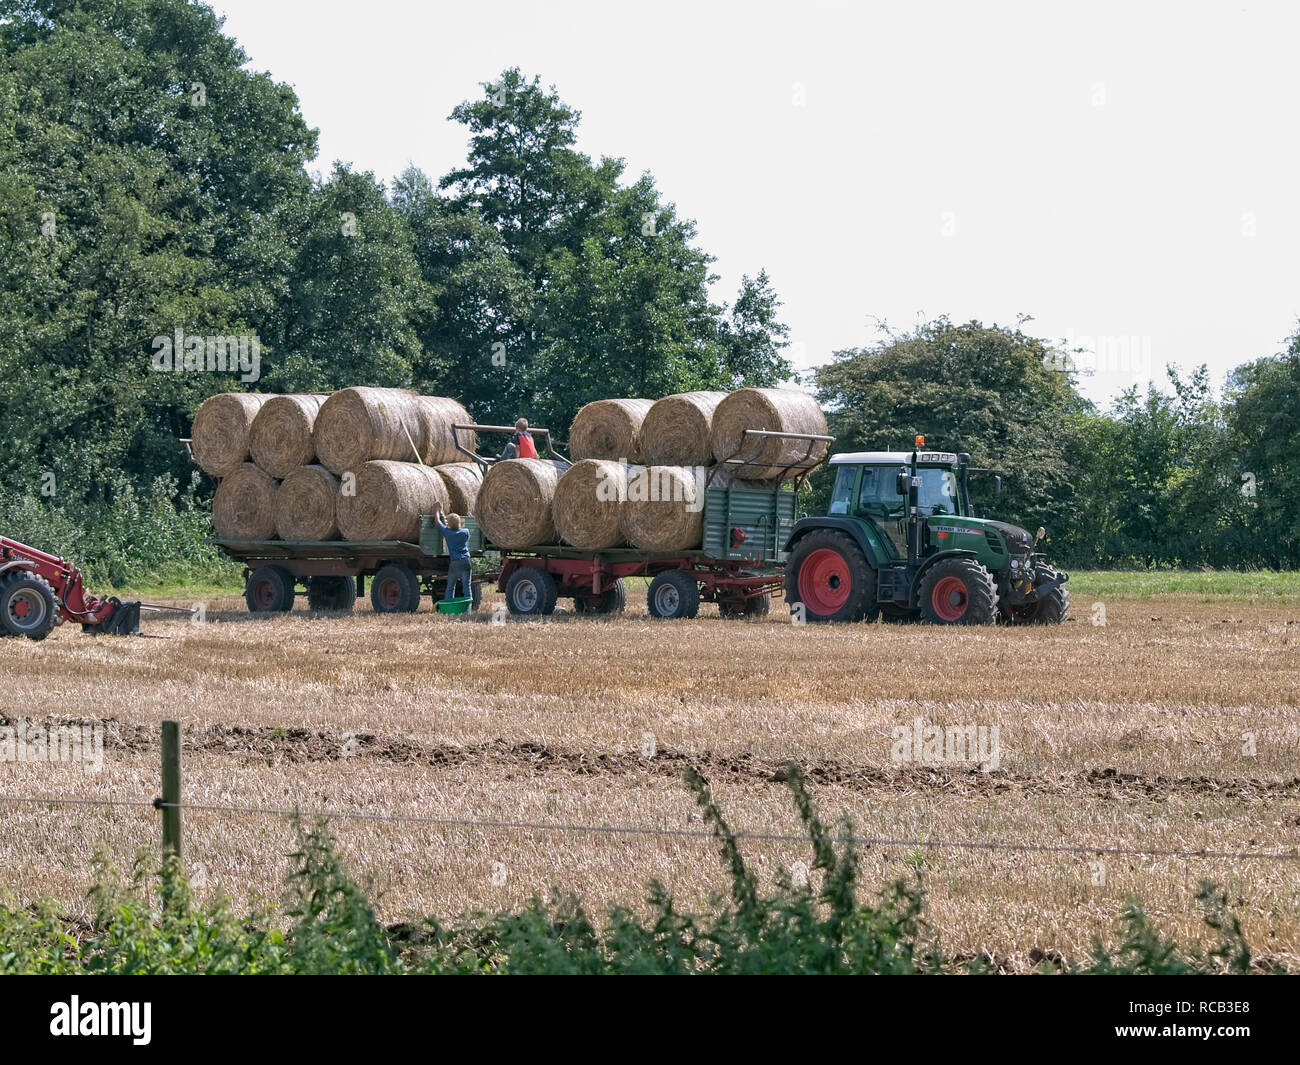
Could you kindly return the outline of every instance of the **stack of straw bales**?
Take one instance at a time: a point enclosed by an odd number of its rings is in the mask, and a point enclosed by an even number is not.
[[[497,462],[484,474],[458,447],[453,425],[472,422],[464,407],[452,398],[422,396],[401,389],[353,387],[330,394],[269,396],[235,393],[211,397],[200,406],[193,423],[193,454],[204,470],[221,479],[214,502],[212,524],[221,538],[245,540],[418,540],[420,516],[438,511],[475,515],[490,543],[511,551],[561,541],[592,552],[627,545],[650,553],[698,549],[703,531],[702,488],[738,477],[769,482],[779,479],[790,465],[821,458],[826,446],[778,440],[746,438],[746,429],[826,435],[826,420],[812,395],[789,389],[743,389],[733,392],[687,392],[658,400],[612,399],[586,404],[575,418],[569,438],[574,465],[536,458]],[[473,452],[473,434],[464,433],[460,442]]]
[[[191,450],[200,467],[219,480],[213,506],[213,528],[222,539],[251,540],[418,540],[420,516],[440,510],[450,513],[472,514],[481,477],[478,467],[457,449],[452,425],[472,421],[463,406],[453,399],[418,395],[401,389],[349,388],[332,394],[266,395],[231,393],[209,397],[194,414]],[[463,434],[461,443],[473,450],[473,434]]]

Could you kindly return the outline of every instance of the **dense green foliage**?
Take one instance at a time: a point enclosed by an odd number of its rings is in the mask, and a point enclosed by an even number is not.
[[[711,257],[695,245],[695,228],[660,195],[649,173],[625,182],[620,159],[591,159],[574,148],[580,115],[540,82],[511,69],[451,111],[471,137],[467,162],[436,181],[411,169],[386,188],[376,176],[337,164],[320,180],[307,174],[317,143],[290,88],[254,71],[209,7],[185,0],[0,0],[0,374],[7,383],[0,412],[0,528],[10,532],[40,509],[49,523],[27,523],[38,546],[54,547],[65,524],[87,523],[123,556],[110,565],[137,574],[135,531],[126,516],[133,498],[153,497],[160,477],[188,484],[192,468],[181,444],[196,405],[209,394],[239,388],[267,391],[329,390],[353,384],[403,386],[461,398],[481,420],[512,421],[521,414],[564,433],[578,406],[592,398],[776,382],[788,374],[777,299],[765,273],[745,279],[733,309],[710,300]],[[260,373],[158,371],[156,338],[174,336],[242,337],[260,344]],[[184,537],[150,545],[154,565],[175,575],[213,562]],[[177,526],[186,526],[187,498],[177,500]]]
[[[323,391],[351,384],[406,386],[461,398],[480,421],[510,422],[522,414],[564,436],[575,410],[590,399],[776,383],[790,377],[779,297],[764,270],[745,277],[730,307],[711,301],[711,258],[648,173],[631,178],[618,158],[591,158],[576,148],[580,114],[537,78],[509,68],[449,112],[470,140],[466,161],[436,179],[412,168],[391,182],[337,163],[321,178],[307,172],[317,147],[290,88],[255,70],[210,9],[191,0],[0,0],[0,437],[0,530],[75,557],[116,582],[211,575],[221,568],[198,534],[207,479],[191,488],[192,466],[180,442],[201,399],[224,390]],[[1241,367],[1218,398],[1202,372],[1172,380],[1173,391],[1128,392],[1104,413],[1082,400],[1052,347],[1021,330],[939,319],[865,349],[840,352],[815,375],[841,448],[905,446],[915,432],[1008,475],[1008,493],[995,504],[980,482],[984,511],[1050,530],[1049,547],[1061,560],[1088,565],[1296,566],[1300,553],[1300,333],[1285,353]],[[260,373],[158,371],[156,339],[240,337],[260,343]]]
[[[939,319],[902,334],[888,333],[876,347],[843,351],[815,375],[840,450],[907,448],[915,433],[922,433],[931,447],[970,451],[974,465],[1006,474],[1005,495],[994,501],[990,476],[972,476],[972,496],[981,513],[1049,529],[1047,548],[1061,561],[1092,566],[1294,567],[1300,561],[1300,332],[1284,353],[1241,367],[1217,400],[1203,367],[1187,378],[1169,370],[1170,391],[1129,389],[1104,413],[1080,396],[1059,352],[1020,329]]]
[[[85,924],[73,923],[54,906],[0,907],[0,973],[193,973],[298,974],[507,973],[658,974],[987,972],[988,959],[945,959],[923,919],[924,895],[919,883],[893,882],[870,904],[860,901],[857,865],[848,822],[832,835],[822,822],[795,766],[787,776],[813,858],[807,877],[780,870],[770,891],[764,893],[703,778],[689,771],[686,778],[716,838],[731,885],[730,898],[715,898],[703,915],[683,911],[660,884],[651,884],[644,913],[615,908],[602,922],[590,917],[577,897],[559,890],[516,913],[477,914],[455,925],[429,920],[384,928],[364,894],[343,868],[325,826],[300,827],[287,923],[264,911],[238,920],[225,902],[197,903],[178,864],[170,861],[151,883],[143,859],[126,887],[101,867]],[[1043,961],[1041,972],[1128,973],[1248,972],[1260,970],[1223,893],[1205,884],[1198,895],[1216,943],[1211,950],[1185,949],[1161,936],[1134,901],[1122,911],[1117,945],[1096,942],[1091,959]]]

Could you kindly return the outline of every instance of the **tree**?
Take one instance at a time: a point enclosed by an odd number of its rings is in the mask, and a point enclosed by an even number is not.
[[[875,347],[835,352],[833,362],[816,370],[815,382],[839,450],[909,450],[915,434],[924,434],[928,446],[971,453],[974,466],[996,469],[1008,475],[1008,491],[993,511],[1032,527],[1044,523],[1055,537],[1063,537],[1068,526],[1071,473],[1065,454],[1064,431],[1068,415],[1088,408],[1066,374],[1054,370],[1055,354],[1045,342],[1016,329],[973,322],[958,325],[942,317],[904,333],[887,332]]]
[[[422,348],[412,320],[432,306],[431,296],[415,258],[412,235],[404,217],[390,206],[383,188],[371,173],[356,173],[337,163],[329,180],[314,187],[294,227],[297,252],[290,268],[289,283],[282,299],[283,333],[265,385],[272,391],[329,391],[361,382],[370,386],[413,386]]]
[[[1270,564],[1292,566],[1300,562],[1300,454],[1300,330],[1296,330],[1283,353],[1240,366],[1230,378],[1228,419],[1237,460],[1235,489],[1250,512],[1250,526],[1256,536],[1259,551]]]
[[[62,490],[85,496],[111,494],[124,475],[146,484],[159,472],[189,473],[180,443],[199,398],[239,382],[233,375],[153,373],[154,338],[181,329],[190,336],[258,334],[282,284],[285,247],[277,232],[285,205],[309,187],[303,164],[315,153],[315,133],[301,120],[292,91],[244,68],[247,58],[208,8],[178,0],[29,0],[0,3],[0,84],[5,95],[0,150],[9,180],[3,199],[6,229],[23,246],[0,258],[0,292],[28,294],[16,312],[27,321],[3,355],[6,378],[24,382],[0,414],[5,437],[23,441],[0,460],[0,479],[28,484],[35,468],[55,471]],[[24,270],[36,270],[37,293]]]

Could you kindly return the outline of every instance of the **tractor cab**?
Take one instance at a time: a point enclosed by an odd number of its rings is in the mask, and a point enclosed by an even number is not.
[[[970,474],[991,472],[972,468],[969,454],[926,449],[922,436],[917,438],[915,451],[880,451],[840,454],[829,459],[835,474],[827,515],[800,519],[790,537],[786,595],[791,604],[799,604],[807,620],[854,620],[882,614],[891,620],[918,616],[935,623],[954,624],[1063,620],[1068,610],[1067,575],[1056,573],[1035,550],[1039,539],[1017,525],[976,516],[970,501]],[[995,478],[995,495],[1000,495],[1001,477]]]

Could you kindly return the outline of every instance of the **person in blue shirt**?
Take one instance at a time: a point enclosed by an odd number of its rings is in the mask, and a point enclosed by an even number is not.
[[[462,595],[467,597],[472,595],[471,584],[471,566],[468,546],[469,534],[468,530],[464,529],[461,517],[457,514],[445,515],[439,510],[435,516],[439,530],[446,545],[450,561],[445,595],[444,600],[456,599],[456,589],[458,582],[462,590]]]

